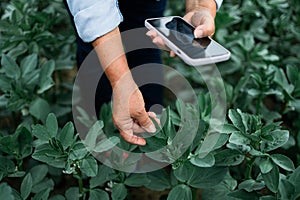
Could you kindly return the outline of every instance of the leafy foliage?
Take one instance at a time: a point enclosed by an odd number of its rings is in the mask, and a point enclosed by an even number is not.
[[[298,0],[243,1],[239,0],[225,1],[217,14],[215,39],[232,51],[232,57],[229,61],[218,64],[225,85],[227,104],[226,121],[222,129],[214,133],[209,132],[209,125],[212,111],[216,106],[211,98],[204,81],[196,70],[184,64],[176,58],[169,59],[164,53],[164,62],[173,67],[187,78],[197,93],[198,108],[181,100],[166,99],[171,103],[161,115],[162,127],[156,124],[158,130],[155,135],[147,138],[147,145],[142,147],[126,143],[120,138],[112,122],[111,105],[104,105],[99,115],[101,120],[92,125],[84,138],[80,138],[71,120],[71,82],[63,77],[64,70],[72,69],[74,64],[74,37],[67,13],[60,0],[48,2],[37,0],[1,1],[0,6],[0,45],[1,57],[0,80],[0,199],[129,199],[134,188],[143,188],[152,191],[166,192],[166,199],[196,199],[197,191],[201,190],[202,199],[288,199],[295,200],[300,198],[299,184],[300,176],[300,130],[299,119],[300,105],[299,44],[300,4]],[[119,171],[98,162],[93,155],[102,154],[113,159],[113,165],[121,164],[128,169],[135,169],[137,158],[126,153],[120,156],[109,150],[116,146],[131,152],[143,153],[151,159],[161,162],[171,162],[171,165],[156,171],[138,174]],[[169,2],[165,15],[184,15],[184,0],[173,0]],[[202,152],[205,138],[211,134],[217,135],[218,140],[213,143],[209,152]],[[181,129],[184,125],[180,118],[186,114],[198,119],[199,124],[188,121],[190,129]],[[193,127],[197,127],[195,139],[184,149],[190,131]],[[79,109],[81,122],[89,124],[91,120],[84,118],[84,111]],[[168,150],[156,156],[150,153],[167,146]],[[181,139],[183,145],[173,145],[177,135]],[[172,81],[172,74],[167,76],[166,81]],[[185,130],[180,134],[175,132],[179,130]],[[199,110],[199,116],[194,114]],[[185,92],[182,96],[190,95]]]

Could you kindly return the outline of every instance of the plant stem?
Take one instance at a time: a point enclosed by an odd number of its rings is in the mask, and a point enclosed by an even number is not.
[[[254,157],[252,158],[251,158],[250,162],[248,164],[245,176],[247,180],[250,179],[252,179],[251,175],[252,173],[253,166],[255,159],[255,157]]]
[[[80,199],[83,200],[83,191],[84,187],[83,189],[83,183],[81,171],[79,169],[77,170],[78,176],[78,183],[79,191]]]
[[[19,171],[23,171],[23,160],[19,158],[15,159],[17,160],[18,170]]]
[[[256,113],[258,116],[261,112],[261,109],[262,105],[261,107],[262,101],[262,96],[264,95],[260,94],[259,93],[258,101],[256,107]]]
[[[192,192],[192,200],[196,200],[197,198],[197,194],[198,188],[191,187],[193,188],[191,188]]]

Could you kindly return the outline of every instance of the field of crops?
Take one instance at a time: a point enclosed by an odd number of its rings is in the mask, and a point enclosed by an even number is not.
[[[225,0],[217,14],[214,39],[231,51],[231,60],[211,66],[196,68],[186,65],[178,58],[170,58],[168,53],[163,52],[163,62],[186,79],[196,92],[197,107],[185,102],[186,98],[192,95],[189,90],[182,90],[176,99],[167,95],[165,99],[167,105],[160,117],[164,123],[162,127],[156,124],[158,130],[155,136],[148,137],[146,146],[131,145],[122,140],[113,124],[110,104],[103,106],[99,115],[101,120],[91,124],[85,138],[81,137],[73,121],[72,108],[72,95],[74,80],[76,73],[76,51],[75,34],[67,12],[61,0],[46,1],[38,0],[1,0],[0,5],[0,141],[0,199],[49,199],[54,200],[73,199],[83,199],[120,200],[124,199],[213,200],[255,199],[262,200],[300,200],[300,1],[296,0]],[[140,173],[129,173],[135,170],[137,161],[142,153],[156,162],[171,163],[157,170]],[[169,0],[165,15],[184,15],[184,0]],[[218,110],[224,109],[224,120],[221,128],[215,130],[210,127],[214,125],[210,120]],[[88,125],[92,120],[83,110],[78,109],[79,121]],[[176,75],[167,72],[164,79],[167,84],[176,83]],[[98,153],[110,159],[110,164],[105,165],[97,159]],[[219,90],[212,95],[209,82]],[[117,153],[115,147],[134,153]],[[224,104],[221,109],[214,97],[221,99]]]

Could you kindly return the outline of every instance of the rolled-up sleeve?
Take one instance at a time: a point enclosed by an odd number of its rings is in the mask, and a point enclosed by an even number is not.
[[[219,9],[220,8],[223,1],[224,0],[215,0],[215,1],[217,5],[217,9]]]
[[[111,31],[117,27],[123,20],[123,18],[119,9],[117,0],[67,0],[68,5],[72,15],[73,15],[75,24],[79,37],[85,42],[92,42],[97,38]]]

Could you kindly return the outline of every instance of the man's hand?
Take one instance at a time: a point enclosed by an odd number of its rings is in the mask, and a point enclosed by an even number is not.
[[[119,82],[113,89],[113,120],[115,124],[119,130],[122,137],[128,142],[134,144],[141,145],[145,145],[146,143],[145,139],[133,134],[138,133],[146,132],[155,133],[156,129],[153,123],[149,117],[156,118],[155,113],[151,112],[146,113],[144,101],[141,93],[135,83],[130,80],[130,74],[128,74],[129,77],[123,77]]]
[[[193,0],[186,0],[186,14],[183,18],[194,26],[195,26],[194,35],[195,38],[200,38],[213,35],[215,30],[215,25],[214,20],[216,13],[216,5],[214,0],[197,0],[199,1]],[[164,42],[162,38],[158,36],[157,32],[155,30],[151,30],[147,32],[147,36],[151,37],[153,43],[160,47],[160,48],[165,50],[169,50],[169,48],[165,46]],[[175,53],[171,51],[169,56],[174,57]]]
[[[155,127],[150,118],[151,117],[156,119],[156,114],[151,112],[147,113],[145,109],[144,99],[133,79],[127,63],[122,44],[120,33],[118,28],[117,28],[103,36],[96,39],[93,43],[96,52],[99,58],[101,65],[107,76],[113,89],[113,121],[119,130],[122,137],[129,143],[140,145],[145,145],[146,143],[145,139],[134,135],[134,133],[149,132],[154,132],[156,131]]]
[[[199,10],[201,11],[192,11],[186,14],[183,18],[190,23],[195,26],[194,35],[195,38],[200,38],[208,36],[212,36],[214,34],[215,28],[214,17],[208,11],[204,10]]]

